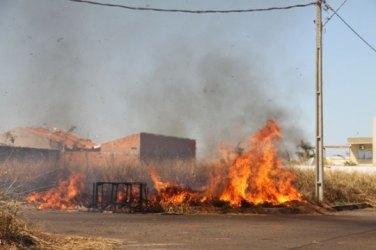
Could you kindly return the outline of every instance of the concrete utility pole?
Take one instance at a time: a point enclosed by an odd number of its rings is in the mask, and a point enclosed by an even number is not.
[[[323,156],[323,91],[322,84],[323,86],[322,67],[322,7],[324,0],[317,0],[316,12],[316,159],[316,197],[318,202],[322,202],[324,198],[324,172],[323,165],[324,161]]]

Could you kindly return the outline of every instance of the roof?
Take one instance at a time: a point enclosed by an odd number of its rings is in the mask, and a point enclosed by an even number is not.
[[[145,132],[138,132],[140,133],[136,133],[119,138],[113,139],[115,140],[108,141],[101,143],[104,144],[113,143],[113,142],[121,140],[125,140],[129,138],[135,137],[148,136],[160,137],[173,139],[177,140],[184,140],[186,141],[197,142],[193,139],[192,139],[181,137],[165,135],[158,134]]]
[[[374,143],[372,141],[372,137],[351,137],[347,139],[348,144],[370,144]]]
[[[44,136],[50,139],[51,140],[55,141],[61,145],[63,145],[68,149],[91,149],[96,148],[97,144],[89,139],[79,137],[75,134],[69,131],[57,128],[46,128],[41,127],[37,128],[30,128],[33,132],[42,136]]]
[[[44,139],[51,142],[54,142],[54,145],[50,146],[50,149],[61,149],[61,147],[70,150],[88,150],[96,148],[97,144],[92,141],[88,139],[82,138],[69,131],[57,128],[39,127],[18,127],[7,132],[2,135],[6,138],[4,145],[10,145],[14,144],[14,146],[22,147],[24,144],[26,148],[27,147],[44,148],[47,146],[39,139]],[[14,141],[17,140],[17,142]]]
[[[193,139],[182,137],[175,136],[165,135],[151,133],[143,132],[138,133],[142,136],[143,135],[149,136],[162,137],[166,138],[175,139],[184,140],[191,141],[195,142],[195,140]]]
[[[326,149],[330,149],[328,148],[333,149],[348,148],[351,146],[348,145],[324,145],[325,150]]]

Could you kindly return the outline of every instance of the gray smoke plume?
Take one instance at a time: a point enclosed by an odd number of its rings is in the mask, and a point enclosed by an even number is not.
[[[244,141],[269,118],[278,120],[285,132],[285,145],[290,148],[304,136],[298,126],[299,116],[295,110],[284,104],[294,91],[285,97],[283,88],[272,72],[280,66],[272,63],[279,50],[271,47],[273,38],[264,34],[278,33],[279,27],[287,26],[270,20],[261,27],[257,22],[261,16],[215,16],[161,15],[153,13],[127,12],[116,9],[95,7],[63,1],[5,1],[0,2],[0,28],[5,35],[0,36],[0,46],[2,73],[0,77],[0,113],[7,118],[1,126],[2,131],[18,126],[53,126],[69,129],[72,125],[77,126],[77,133],[99,142],[118,138],[134,132],[148,132],[192,138],[197,140],[199,156],[215,152],[219,142],[236,144]],[[253,32],[241,34],[241,43],[232,37],[240,34],[230,32],[241,23],[248,23],[244,29]],[[281,22],[289,23],[286,14]],[[266,27],[273,27],[273,33]],[[228,32],[224,38],[219,35]]]
[[[274,119],[278,121],[286,133],[284,142],[289,148],[302,138],[302,131],[294,125],[294,118],[297,114],[274,101],[275,93],[279,93],[277,85],[268,79],[268,72],[264,72],[256,63],[249,63],[253,59],[244,60],[246,58],[226,56],[216,53],[209,53],[200,58],[195,63],[190,57],[178,56],[179,54],[188,55],[189,53],[180,49],[172,50],[172,57],[160,57],[155,69],[131,95],[127,98],[126,102],[132,111],[133,123],[140,128],[158,133],[180,136],[189,136],[198,139],[198,146],[201,153],[208,153],[212,154],[220,142],[235,144],[242,143],[250,137],[251,133],[263,126],[267,119]]]
[[[80,115],[81,96],[84,90],[79,88],[82,86],[80,51],[82,43],[78,42],[80,38],[78,31],[82,28],[79,18],[79,12],[75,11],[68,13],[61,8],[48,1],[12,1],[5,1],[3,6],[7,7],[3,14],[2,24],[8,35],[5,39],[1,48],[2,59],[5,66],[3,70],[4,76],[0,82],[1,89],[7,93],[3,96],[9,105],[3,106],[1,110],[3,114],[8,113],[19,116],[13,120],[14,126],[31,126],[35,125],[56,126],[68,128],[75,123]],[[69,21],[68,25],[59,18],[64,15]],[[63,39],[67,35],[70,39]]]

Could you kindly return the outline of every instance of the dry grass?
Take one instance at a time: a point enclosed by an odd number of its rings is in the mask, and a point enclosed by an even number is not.
[[[347,203],[367,202],[376,205],[376,175],[361,173],[351,173],[336,171],[326,171],[325,176],[325,194],[326,202],[333,205]],[[159,165],[158,172],[160,175],[162,180],[173,181],[173,182],[194,188],[204,187],[210,174],[213,164],[206,162],[186,162],[177,161],[173,162],[165,162]],[[290,167],[288,169],[296,174],[297,178],[295,184],[298,190],[307,201],[315,203],[315,172],[312,170],[307,170]],[[196,186],[192,185],[194,182]]]
[[[54,176],[58,176],[63,172],[50,165],[43,164],[31,165],[17,164],[14,162],[9,162],[0,166],[0,250],[5,249],[56,249],[65,250],[76,249],[83,250],[96,249],[111,250],[116,242],[112,240],[99,238],[77,237],[79,236],[71,237],[44,233],[37,226],[30,224],[22,214],[20,209],[21,205],[15,199],[30,191],[35,190],[42,189],[49,186],[56,181],[56,178],[51,178],[51,172]],[[40,174],[41,172],[46,174]]]
[[[86,178],[87,188],[86,192],[91,196],[91,184],[96,181],[141,181],[146,182],[151,190],[154,187],[150,177],[150,172],[151,168],[155,168],[162,181],[168,181],[197,190],[200,190],[206,186],[211,172],[216,163],[203,161],[176,161],[142,162],[135,162],[124,165],[117,165],[109,164],[93,166],[70,166],[70,168],[56,164],[52,164],[48,162],[21,163],[16,161],[9,161],[5,164],[0,164],[0,190],[2,189],[13,198],[35,191],[45,190],[56,184],[58,179],[69,177],[69,172],[83,172]],[[376,202],[376,175],[370,175],[359,173],[350,173],[327,171],[325,175],[325,193],[326,201],[331,204],[358,202]],[[313,170],[309,170],[299,169],[292,166],[288,168],[297,175],[296,187],[307,201],[315,201],[315,178]],[[229,162],[225,160],[222,165],[226,166]]]
[[[75,237],[43,233],[35,226],[30,224],[20,213],[19,207],[17,203],[3,200],[0,206],[0,249],[25,249],[68,250],[72,249],[85,250],[93,249],[106,250],[111,250],[117,242],[113,240],[99,238],[95,238],[74,236]]]
[[[361,173],[351,173],[336,171],[326,171],[325,176],[325,185],[324,194],[326,201],[331,204],[341,204],[348,203],[367,202],[376,205],[376,175]],[[296,186],[306,200],[313,201],[315,200],[315,175],[314,170],[305,170],[294,168],[290,168],[297,176]]]
[[[26,192],[37,191],[52,187],[56,183],[56,179],[63,170],[62,166],[59,166],[47,161],[33,161],[29,162],[13,160],[8,160],[7,162],[0,164],[0,188],[8,197],[13,198],[23,197]]]
[[[32,234],[32,229],[23,217],[19,213],[18,205],[14,202],[1,201],[0,210],[0,245],[14,246],[18,248],[26,247],[30,247],[36,244],[35,243]]]
[[[70,237],[44,233],[29,224],[25,218],[21,215],[17,203],[7,200],[8,196],[17,197],[14,193],[24,194],[35,189],[42,189],[62,178],[70,172],[84,172],[87,179],[87,192],[90,196],[92,182],[104,180],[119,181],[143,181],[148,183],[149,187],[153,187],[150,175],[151,168],[156,168],[161,180],[171,182],[198,190],[207,185],[210,174],[213,169],[214,163],[201,161],[165,161],[163,162],[137,163],[126,165],[115,165],[97,166],[90,168],[83,168],[79,166],[68,169],[63,166],[57,166],[40,164],[36,165],[18,165],[14,163],[8,166],[0,165],[0,180],[6,180],[0,187],[0,249],[59,249],[63,250],[74,249],[111,249],[118,243],[109,239],[78,237]],[[332,205],[351,203],[366,202],[376,206],[376,175],[371,175],[359,173],[350,173],[327,171],[325,177],[325,194],[326,202]],[[296,186],[306,201],[314,203],[315,199],[314,170],[299,169],[292,166],[288,168],[297,175]],[[171,212],[176,213],[217,212],[215,213],[232,212],[229,208],[223,206],[218,208],[210,205],[198,207],[194,210],[190,207],[179,207]],[[229,162],[225,161],[222,165],[226,166]],[[28,173],[27,168],[33,169]],[[252,213],[258,213],[254,209]],[[38,173],[48,173],[43,175]],[[165,211],[170,212],[170,208]]]

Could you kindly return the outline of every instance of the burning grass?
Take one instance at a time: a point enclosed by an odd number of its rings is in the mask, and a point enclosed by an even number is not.
[[[182,204],[200,204],[221,203],[233,208],[238,208],[264,206],[291,206],[292,202],[303,202],[300,194],[294,186],[296,177],[293,173],[283,167],[282,162],[278,156],[276,147],[276,143],[282,136],[280,129],[275,121],[269,120],[263,128],[255,133],[250,139],[246,147],[243,149],[241,154],[232,154],[231,151],[226,151],[226,157],[221,161],[213,164],[211,169],[208,183],[197,191],[192,190],[190,187],[185,187],[176,183],[168,182],[163,182],[155,170],[150,173],[155,187],[158,192],[157,197],[159,202],[163,207],[174,206]]]
[[[98,238],[81,237],[75,236],[73,237],[61,235],[43,233],[36,226],[29,223],[20,211],[20,205],[13,201],[6,201],[3,195],[0,201],[0,249],[28,249],[65,250],[76,249],[83,250],[96,249],[111,250],[118,242],[113,240]]]
[[[118,243],[116,241],[99,238],[77,237],[78,236],[70,237],[62,235],[50,234],[42,232],[38,226],[30,223],[23,215],[21,209],[23,204],[14,200],[14,198],[19,196],[19,193],[13,193],[26,185],[17,184],[18,181],[22,182],[22,176],[19,172],[16,178],[6,187],[4,183],[0,188],[0,249],[40,249],[53,250],[57,249],[63,250],[78,249],[82,250],[97,249],[109,250],[114,248],[112,247]],[[0,171],[0,180],[5,180],[9,179],[9,172]]]
[[[52,208],[69,209],[74,208],[80,205],[82,206],[87,200],[84,190],[85,186],[85,179],[82,173],[72,173],[67,180],[59,180],[57,187],[51,188],[46,192],[38,193],[38,192],[28,195],[26,199],[29,203],[37,201],[41,203],[39,208]]]
[[[165,209],[172,206],[189,205],[206,205],[214,201],[219,201],[233,208],[268,205],[277,206],[283,204],[287,205],[293,201],[303,202],[298,191],[294,186],[295,175],[283,167],[282,162],[277,153],[276,145],[282,136],[280,128],[274,120],[268,120],[264,127],[255,133],[241,152],[235,153],[233,149],[226,150],[222,149],[224,156],[219,160],[210,163],[206,172],[198,173],[197,168],[182,168],[176,170],[177,165],[169,167],[176,172],[169,171],[166,179],[160,176],[159,172],[166,175],[165,168],[150,166],[144,166],[140,169],[149,174],[147,181],[155,188],[151,195],[151,206],[160,206]],[[88,193],[86,189],[85,180],[82,174],[73,173],[66,179],[62,179],[56,187],[44,192],[33,193],[27,197],[27,201],[40,203],[40,208],[54,208],[67,209],[74,208],[84,203],[83,197]],[[101,175],[104,180],[108,179],[114,182],[117,178],[126,176],[128,182],[132,178],[132,174],[128,169],[110,169]],[[146,175],[138,174],[138,179]],[[124,170],[122,174],[119,170]]]
[[[191,162],[189,163],[177,161],[173,162],[166,162],[159,164],[156,168],[155,174],[158,178],[153,181],[149,175],[146,179],[150,187],[156,187],[155,191],[150,193],[151,199],[154,203],[154,211],[161,211],[177,213],[214,212],[225,212],[248,211],[259,212],[263,210],[256,207],[280,207],[280,205],[266,202],[261,204],[257,204],[243,200],[236,206],[231,205],[229,201],[219,199],[220,195],[217,188],[225,190],[226,184],[220,180],[213,182],[214,186],[210,187],[204,180],[212,175],[216,176],[229,173],[223,169],[214,168],[207,162]],[[328,171],[325,176],[325,192],[326,202],[333,205],[344,203],[368,202],[374,205],[376,200],[376,176],[359,173],[329,172]],[[290,167],[288,173],[293,173],[296,177],[294,184],[295,189],[307,203],[315,203],[314,184],[314,171]],[[77,186],[85,187],[76,196],[72,197],[73,206],[63,205],[67,208],[75,208],[90,205],[91,186],[81,184]],[[48,190],[47,193],[53,190],[62,190],[63,192],[60,197],[64,200],[55,204],[66,204],[67,187],[58,187]],[[142,168],[152,172],[152,167],[148,165],[143,165],[135,172],[133,172],[133,176],[137,176],[137,171]],[[71,183],[66,178],[58,182],[67,184]],[[181,177],[178,173],[182,167],[185,174]],[[208,200],[208,192],[213,194]],[[291,203],[295,206],[301,206],[297,203]],[[128,171],[132,171],[136,168],[132,167]],[[122,168],[121,171],[126,172],[126,169]],[[222,162],[224,167],[227,163]],[[40,204],[41,208],[46,207]],[[38,202],[43,202],[44,198]],[[233,208],[238,206],[238,210]],[[288,207],[289,203],[284,204]],[[124,179],[129,180],[126,176]],[[158,180],[160,183],[158,187]],[[161,209],[155,209],[157,207]]]
[[[16,176],[16,181],[23,184],[23,193],[27,186],[39,192],[28,192],[27,201],[37,203],[40,208],[74,209],[89,206],[92,200],[92,183],[98,181],[117,181],[126,182],[139,181],[146,182],[150,188],[149,196],[150,202],[148,208],[154,211],[190,210],[203,211],[258,211],[258,208],[283,207],[292,209],[303,206],[314,206],[314,176],[313,171],[299,169],[294,167],[286,168],[276,149],[282,133],[277,123],[270,119],[265,125],[251,137],[243,148],[221,148],[222,156],[215,160],[194,161],[132,162],[126,165],[117,166],[109,163],[102,166],[79,166],[68,169],[63,166],[50,166],[50,169],[42,165],[41,170],[50,173],[46,176],[40,175],[33,179],[29,175],[22,179],[22,175]],[[337,172],[328,172],[326,176],[326,194],[327,202],[331,204],[370,201],[374,201],[376,190],[375,183],[376,177],[359,174],[349,174]],[[50,189],[52,181],[56,182]],[[37,182],[44,185],[35,186]],[[33,167],[33,172],[39,172]],[[45,190],[40,193],[39,188]],[[21,170],[26,168],[22,166]]]

